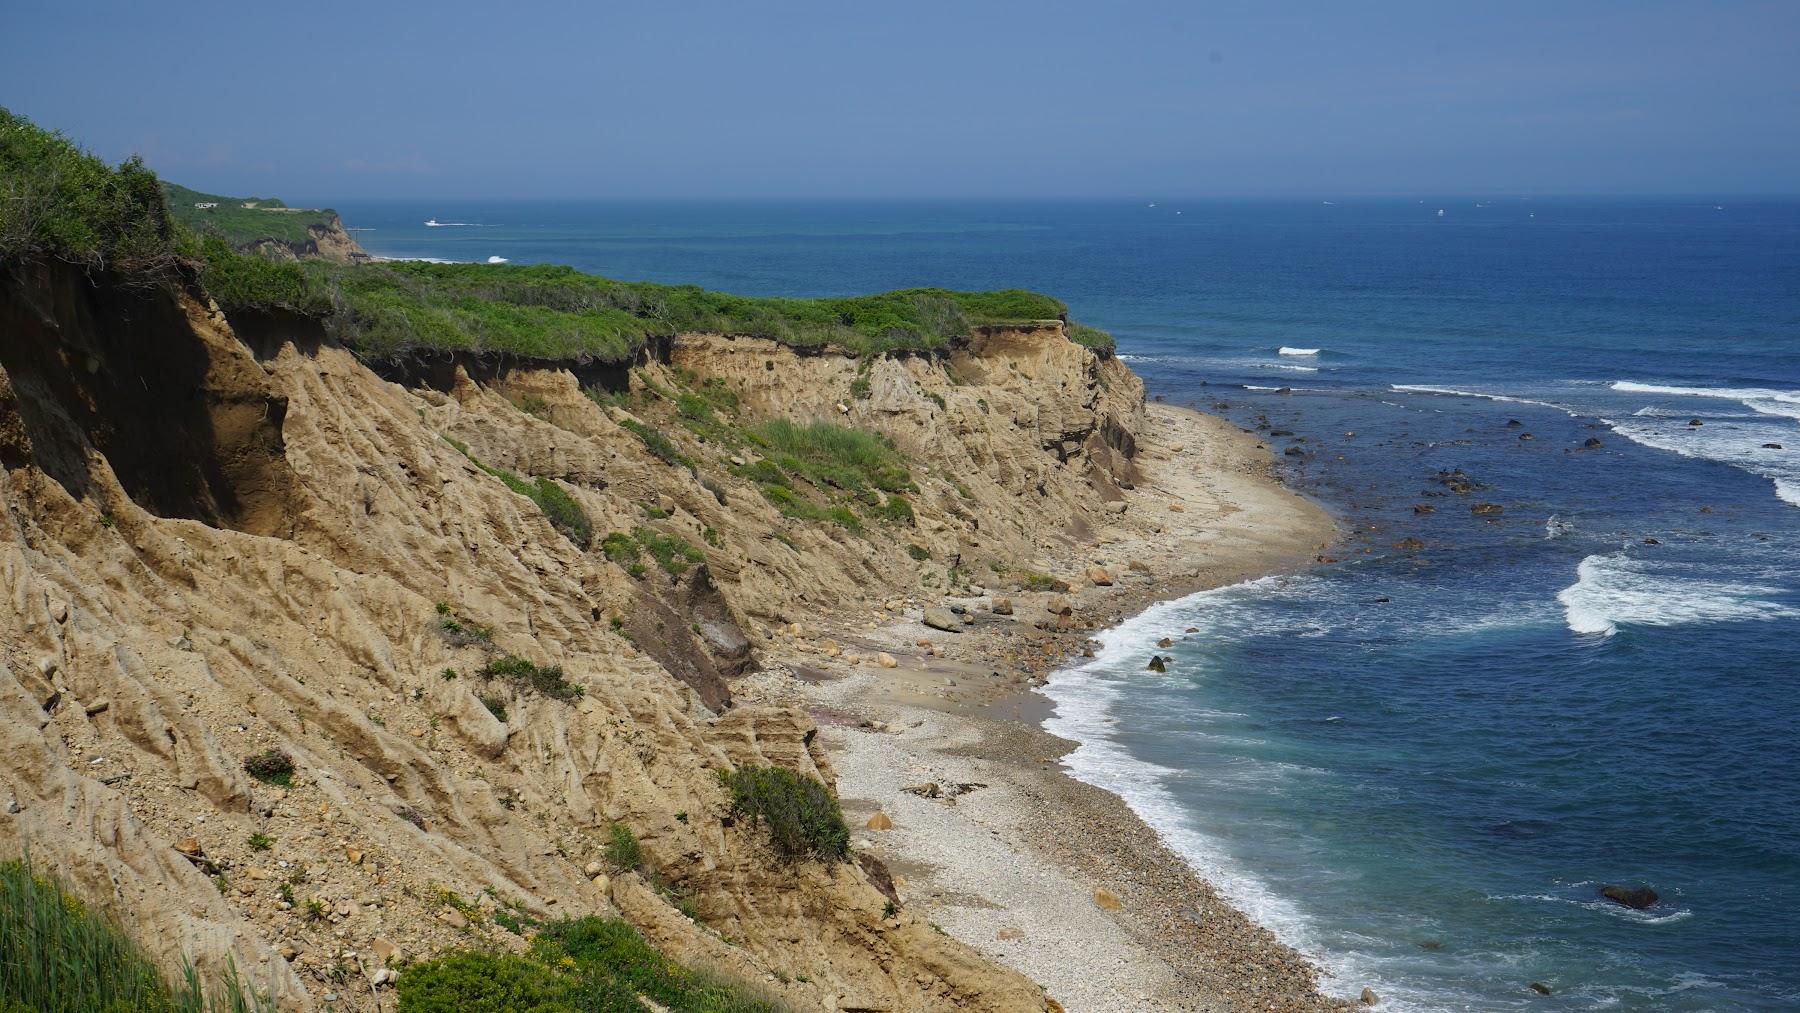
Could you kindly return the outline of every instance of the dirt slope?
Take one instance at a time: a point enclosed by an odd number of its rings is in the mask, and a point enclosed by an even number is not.
[[[859,361],[722,335],[688,335],[626,377],[639,394],[603,405],[568,370],[487,363],[439,363],[437,385],[391,383],[298,320],[228,321],[195,297],[131,291],[56,267],[0,277],[0,583],[10,600],[0,632],[0,854],[21,850],[115,912],[171,964],[187,953],[210,973],[228,960],[296,1005],[392,1006],[391,988],[370,985],[378,937],[413,957],[472,943],[520,944],[495,918],[621,911],[673,956],[779,984],[800,1009],[1044,1010],[1042,989],[905,913],[884,918],[885,896],[860,864],[783,866],[758,831],[728,818],[716,769],[772,762],[833,780],[804,712],[732,705],[731,684],[784,624],[853,613],[896,593],[930,593],[992,569],[1040,567],[1094,527],[1133,477],[1134,428],[1142,426],[1142,384],[1118,362],[1066,341],[1060,323],[979,332],[951,354]],[[913,469],[913,523],[848,528],[785,516],[741,472],[753,449],[684,432],[661,396],[710,382],[738,397],[733,426],[770,416],[825,418],[887,434]],[[551,481],[583,507],[598,534],[647,527],[701,547],[706,561],[674,578],[652,565],[641,578],[571,538],[477,463]],[[584,695],[565,702],[478,673],[507,654],[561,669]],[[592,881],[613,821],[638,833],[663,890],[630,873]],[[243,759],[273,747],[297,765],[291,789],[251,779]],[[642,420],[670,434],[694,467],[660,461],[623,423]]]

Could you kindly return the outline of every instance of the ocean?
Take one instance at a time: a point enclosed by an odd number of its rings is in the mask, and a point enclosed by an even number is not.
[[[1118,793],[1228,896],[1327,970],[1326,990],[1349,997],[1372,986],[1387,1010],[1732,1010],[1800,1008],[1800,203],[1789,200],[1494,197],[1322,201],[902,202],[391,202],[338,204],[363,245],[379,255],[567,264],[615,277],[691,283],[752,294],[831,295],[909,286],[1028,287],[1061,296],[1079,320],[1108,329],[1154,395],[1214,411],[1263,434],[1288,481],[1335,512],[1346,536],[1330,564],[1165,602],[1105,633],[1097,657],[1051,677],[1052,730],[1081,744],[1067,760],[1075,776]],[[1604,883],[1652,886],[1661,900],[1640,912],[1598,897]],[[1167,673],[1144,671],[1161,636],[1177,638]]]

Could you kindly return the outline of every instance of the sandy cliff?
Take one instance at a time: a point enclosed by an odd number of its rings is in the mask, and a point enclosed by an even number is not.
[[[980,331],[949,353],[859,360],[722,335],[684,335],[631,370],[605,370],[599,381],[638,392],[611,405],[582,391],[597,378],[541,364],[445,360],[375,371],[298,319],[227,320],[195,296],[124,290],[59,267],[37,267],[0,280],[0,583],[8,597],[0,691],[0,852],[25,848],[173,962],[183,951],[211,970],[228,958],[301,1008],[326,998],[391,1006],[391,990],[369,987],[377,937],[414,957],[468,944],[519,944],[491,915],[505,908],[539,917],[620,911],[674,957],[776,984],[798,1008],[1045,1010],[1042,989],[902,910],[890,917],[880,863],[782,865],[758,830],[728,818],[716,769],[771,762],[834,781],[830,763],[804,710],[733,704],[732,684],[788,625],[1023,567],[1085,539],[1138,477],[1132,456],[1144,418],[1142,384],[1116,360],[1066,341],[1060,322]],[[913,469],[912,523],[849,528],[784,516],[742,472],[755,450],[682,431],[663,396],[701,385],[735,393],[739,420],[827,418],[888,435]],[[647,526],[702,547],[706,562],[673,577],[652,566],[641,578],[574,540],[477,463],[552,482],[584,508],[598,534]],[[478,673],[508,654],[560,668],[585,692],[568,703]],[[631,874],[592,879],[613,821],[635,829],[664,889]],[[291,789],[252,780],[243,759],[275,747],[296,760]],[[623,423],[661,426],[693,467],[661,461]]]

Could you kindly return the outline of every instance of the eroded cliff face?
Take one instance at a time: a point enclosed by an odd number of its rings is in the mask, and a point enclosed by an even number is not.
[[[914,469],[914,526],[861,532],[783,516],[731,462],[746,452],[669,427],[693,468],[661,461],[623,424],[669,410],[651,395],[623,407],[587,395],[568,369],[448,364],[430,385],[388,382],[299,320],[228,321],[195,296],[131,291],[57,267],[0,275],[0,589],[7,597],[0,695],[0,854],[27,849],[173,964],[185,953],[211,974],[227,961],[302,1009],[333,993],[346,1003],[392,1003],[391,990],[369,988],[370,942],[383,937],[414,958],[452,947],[521,942],[489,916],[503,907],[541,918],[620,911],[672,956],[777,985],[798,1008],[1044,1010],[1042,990],[908,915],[886,916],[887,897],[860,863],[782,865],[759,830],[730,819],[717,769],[774,763],[833,781],[806,714],[731,706],[731,679],[751,667],[773,627],[945,580],[945,565],[1027,564],[1051,542],[1083,532],[1127,482],[1143,389],[1123,365],[1066,341],[1059,324],[982,331],[949,354],[859,361],[745,338],[692,334],[613,383],[666,389],[708,380],[736,392],[743,417],[827,418],[888,434]],[[676,577],[652,567],[640,577],[568,536],[482,466],[550,480],[585,509],[597,533],[646,527],[687,538],[706,558]],[[583,695],[564,702],[479,673],[508,654],[562,669]],[[612,822],[636,831],[663,888],[631,873],[592,878]],[[297,770],[289,789],[251,779],[243,759],[271,748],[291,754]]]
[[[264,239],[238,251],[286,260],[314,257],[344,263],[353,263],[372,259],[349,234],[338,215],[331,212],[324,224],[315,224],[307,226],[308,240],[294,242],[272,239]]]

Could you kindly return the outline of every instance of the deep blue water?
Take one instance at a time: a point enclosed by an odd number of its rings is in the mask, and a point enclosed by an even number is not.
[[[1164,604],[1108,633],[1098,658],[1053,679],[1054,729],[1084,743],[1070,760],[1078,776],[1118,791],[1233,898],[1319,960],[1343,995],[1373,985],[1389,1009],[1800,1009],[1800,202],[1691,199],[1612,201],[1499,198],[1317,202],[407,204],[339,205],[367,248],[384,255],[567,263],[601,273],[767,294],[838,294],[914,285],[1039,288],[1065,298],[1077,319],[1110,329],[1153,393],[1220,411],[1247,428],[1263,427],[1292,481],[1338,513],[1348,534],[1334,564]],[[1663,900],[1641,913],[1596,898],[1603,883],[1650,884]],[[1167,675],[1142,671],[1156,638],[1182,637]],[[1459,494],[1437,480],[1460,468],[1477,487]],[[424,228],[426,218],[492,226]]]

